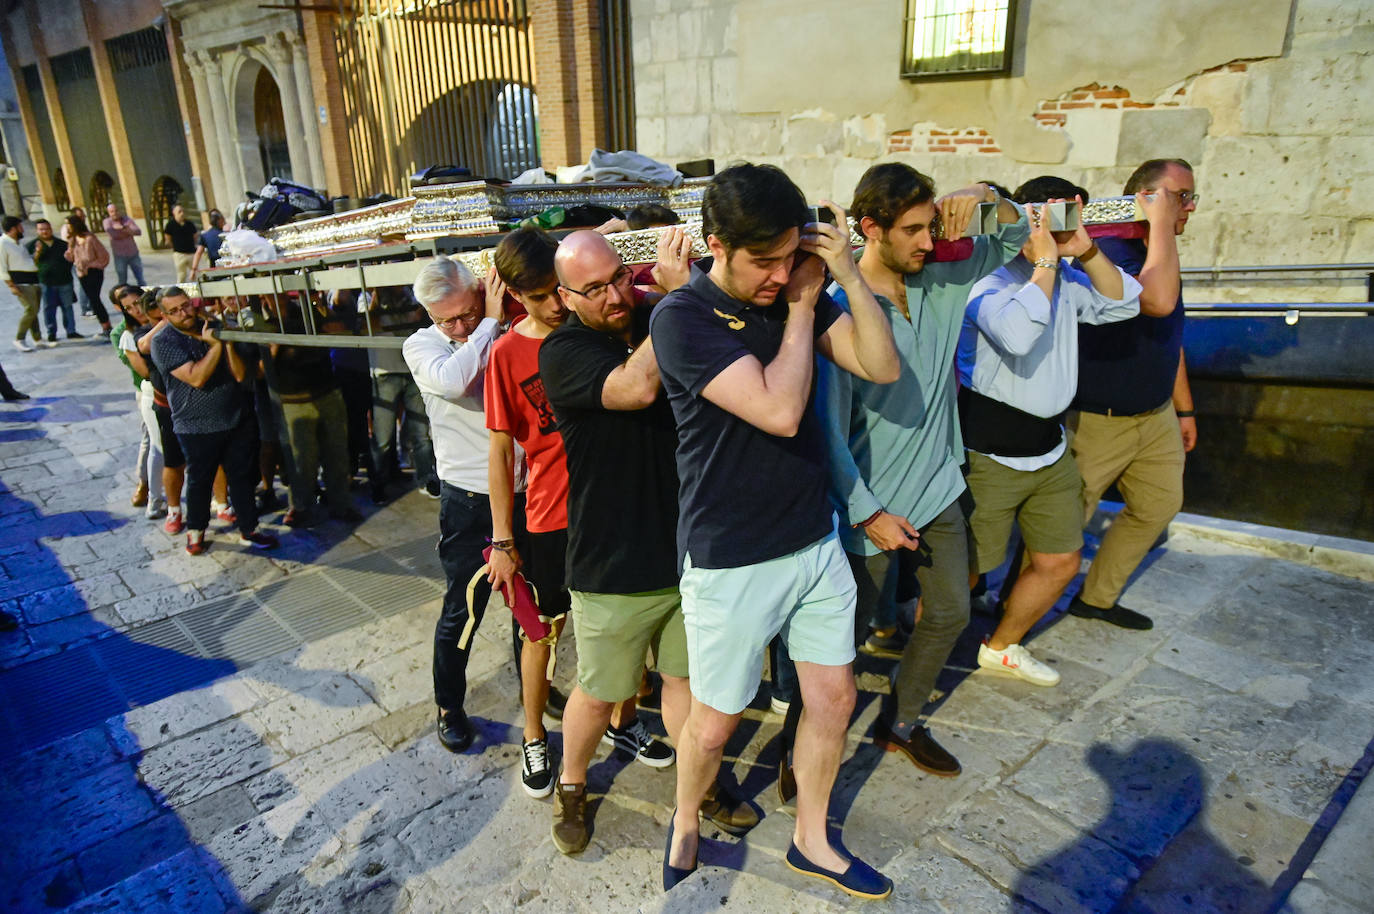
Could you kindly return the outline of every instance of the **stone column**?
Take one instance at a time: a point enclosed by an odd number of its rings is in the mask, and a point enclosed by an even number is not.
[[[283,110],[283,118],[287,133],[289,157],[292,171],[292,181],[308,185],[312,179],[309,155],[305,145],[300,107],[300,97],[296,81],[296,72],[292,62],[292,45],[278,32],[269,35],[264,46],[266,54],[272,64],[273,74],[276,79]]]
[[[304,42],[296,34],[289,34],[288,39],[291,49],[305,142],[310,166],[310,185],[322,189],[327,187],[327,183],[321,149],[319,120],[316,110],[308,60],[308,52]]]
[[[211,192],[206,196],[222,207],[238,202],[228,190],[229,184],[223,167],[222,142],[214,116],[207,79],[207,54],[201,50],[186,54],[187,67],[191,77],[197,109],[201,114],[200,125],[206,148],[206,156],[210,171]],[[233,214],[225,214],[231,218]]]
[[[35,55],[43,95],[61,167],[63,171],[70,207],[85,206],[83,181],[76,162],[42,29],[39,8],[36,0],[24,0],[23,7],[30,31],[30,39]],[[24,86],[22,80],[16,83],[16,88]]]
[[[207,93],[209,98],[219,155],[221,159],[225,183],[223,194],[225,198],[237,202],[241,200],[246,187],[246,183],[238,150],[237,135],[228,113],[228,103],[220,58],[207,52],[199,52],[200,60],[204,68]]]
[[[132,219],[141,219],[145,216],[142,195],[135,169],[121,106],[105,43],[97,37],[94,0],[82,0],[81,9],[107,133],[109,137],[124,209]],[[102,212],[87,213],[91,223],[98,228],[105,216]]]

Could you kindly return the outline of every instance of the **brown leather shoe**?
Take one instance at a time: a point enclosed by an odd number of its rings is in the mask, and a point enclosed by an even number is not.
[[[883,722],[877,721],[874,731],[874,743],[890,752],[899,752],[904,755],[918,768],[933,775],[944,777],[954,777],[960,774],[962,769],[957,759],[934,740],[927,728],[915,728],[908,739],[903,739],[896,735]]]
[[[781,802],[786,804],[791,802],[796,798],[797,788],[794,772],[785,756],[779,763],[778,771],[777,790]]]
[[[760,820],[758,813],[750,803],[736,797],[716,782],[707,791],[700,808],[701,815],[723,830],[732,834],[742,834],[758,824]]]
[[[552,828],[552,837],[555,844],[563,854],[577,854],[584,850],[589,841],[590,834],[586,819],[586,804],[585,784],[565,784],[560,782],[555,785],[554,796],[554,818]]]
[[[139,483],[131,497],[130,504],[134,507],[142,507],[147,505],[149,492],[147,483]]]

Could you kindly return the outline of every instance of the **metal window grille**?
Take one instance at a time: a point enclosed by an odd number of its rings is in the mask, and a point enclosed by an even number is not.
[[[635,145],[635,118],[632,41],[629,0],[601,0],[600,6],[602,69],[605,86],[606,134],[605,141],[610,149],[633,149]]]
[[[94,80],[95,76],[93,63],[89,49],[84,47],[77,50],[50,58],[50,63],[56,85],[60,86],[87,79]]]
[[[1010,71],[1012,59],[1012,35],[1017,0],[907,0],[903,50],[902,77],[915,78],[957,75],[1006,73]]]
[[[112,69],[116,74],[143,67],[154,66],[170,59],[166,39],[161,29],[151,27],[106,40],[106,46]]]
[[[509,178],[539,163],[533,55],[525,0],[355,0],[347,14],[337,17],[334,36],[350,150],[358,193],[406,193],[408,175],[430,164],[453,164],[469,167],[475,175]]]

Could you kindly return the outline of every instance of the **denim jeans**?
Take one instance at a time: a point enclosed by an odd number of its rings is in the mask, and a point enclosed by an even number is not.
[[[145,286],[143,267],[140,253],[125,257],[114,254],[113,259],[119,284],[127,284],[129,271],[132,270],[135,277],[135,284]]]
[[[379,481],[385,480],[397,465],[396,423],[398,413],[403,405],[402,434],[408,449],[416,483],[422,485],[436,477],[435,459],[429,432],[429,422],[418,387],[410,375],[397,372],[386,372],[373,374],[373,463],[377,469]]]
[[[68,335],[76,332],[73,308],[75,297],[74,287],[69,284],[56,286],[40,285],[42,292],[44,322],[49,340],[55,340],[57,332],[57,310],[61,309],[64,327]]]

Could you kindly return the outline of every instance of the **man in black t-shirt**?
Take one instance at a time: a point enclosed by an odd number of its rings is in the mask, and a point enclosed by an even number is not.
[[[258,530],[258,516],[254,497],[257,444],[255,422],[241,386],[247,371],[233,346],[216,339],[212,328],[202,321],[189,297],[177,286],[163,288],[159,301],[169,326],[151,338],[151,356],[166,384],[174,430],[187,459],[186,524],[188,530],[186,550],[191,555],[201,555],[208,547],[203,538],[209,521],[211,489],[217,469],[223,466],[239,531],[238,542],[255,549],[269,549],[278,546],[277,538]]]
[[[164,241],[172,248],[177,279],[178,283],[191,281],[193,260],[197,248],[197,237],[199,233],[195,225],[186,219],[184,207],[178,204],[173,207],[171,217],[163,228]]]
[[[567,579],[578,638],[578,683],[565,708],[563,769],[555,791],[553,839],[563,853],[579,853],[590,839],[586,818],[586,769],[599,738],[615,736],[608,728],[615,706],[635,696],[648,649],[662,678],[662,714],[669,736],[676,741],[690,704],[687,649],[676,563],[677,477],[674,460],[676,430],[671,409],[662,393],[652,345],[647,339],[649,306],[631,285],[632,273],[602,235],[584,230],[562,240],[555,258],[561,300],[572,314],[539,348],[540,373],[566,447],[569,482]],[[716,789],[706,812],[721,826],[738,832],[758,822],[756,813]],[[673,751],[665,746],[658,768],[673,764]]]
[[[679,744],[677,802],[664,859],[664,888],[671,888],[696,869],[700,802],[717,775],[725,744],[759,685],[764,648],[782,632],[808,704],[796,735],[797,820],[786,862],[795,871],[829,881],[860,897],[887,898],[892,881],[832,844],[827,833],[828,802],[856,695],[852,670],[855,583],[839,542],[828,497],[824,435],[811,406],[815,352],[868,381],[891,384],[901,372],[890,323],[853,263],[847,231],[811,220],[804,196],[777,167],[747,165],[732,166],[714,177],[702,200],[703,231],[712,257],[697,264],[690,283],[668,294],[651,316],[651,333],[661,375],[678,427],[677,465],[681,481],[678,541],[685,628],[688,634],[692,704]],[[847,315],[823,291],[827,266],[850,300]],[[822,200],[845,226],[848,218],[837,205]]]
[[[1085,515],[1090,520],[1104,491],[1115,483],[1126,503],[1103,537],[1082,588],[1070,603],[1069,613],[1133,629],[1150,629],[1152,620],[1117,603],[1128,579],[1181,507],[1185,455],[1196,443],[1197,430],[1182,348],[1184,313],[1176,236],[1181,235],[1197,203],[1193,173],[1187,162],[1179,159],[1158,159],[1145,162],[1126,181],[1125,194],[1138,194],[1150,226],[1146,240],[1103,238],[1098,245],[1110,260],[1141,283],[1140,315],[1125,321],[1097,326],[1079,325],[1079,387],[1066,423],[1073,432],[1070,447],[1084,482]]]

